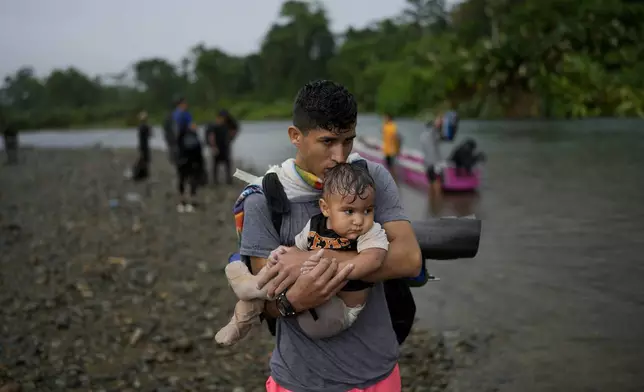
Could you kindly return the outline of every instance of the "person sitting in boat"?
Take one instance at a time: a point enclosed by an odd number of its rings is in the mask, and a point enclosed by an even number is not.
[[[382,129],[382,149],[387,169],[393,174],[393,170],[396,156],[399,154],[401,146],[401,139],[397,129],[397,125],[393,120],[392,114],[386,113],[384,116],[384,121]]]
[[[457,175],[472,175],[472,169],[478,162],[482,162],[486,159],[484,153],[477,151],[477,144],[473,139],[467,138],[463,143],[459,144],[450,156],[450,160],[455,166]]]
[[[348,277],[349,281],[339,293],[324,304],[309,312],[304,312],[297,316],[297,322],[304,333],[312,339],[323,339],[336,335],[352,325],[364,307],[373,284],[359,280],[380,268],[388,252],[389,244],[386,233],[380,224],[374,221],[375,183],[364,163],[339,163],[327,172],[319,203],[321,212],[310,219],[300,233],[295,236],[295,246],[299,249],[305,251],[329,249],[340,251],[358,251],[358,256],[354,260],[354,268]],[[235,307],[235,314],[227,325],[219,331],[215,337],[217,342],[224,345],[230,345],[236,343],[249,333],[252,325],[259,320],[259,316],[265,306],[262,300],[269,300],[266,290],[257,290],[257,282],[279,259],[280,248],[269,259],[269,263],[256,275],[252,275],[245,263],[241,261],[230,262],[225,269],[231,286],[240,300]],[[302,274],[310,273],[318,263],[305,262],[302,268]],[[294,175],[298,175],[291,160],[287,160],[282,166],[284,171],[290,170]]]

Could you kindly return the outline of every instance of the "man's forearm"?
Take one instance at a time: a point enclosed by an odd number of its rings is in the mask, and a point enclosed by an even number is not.
[[[389,247],[386,259],[381,267],[376,271],[363,279],[370,282],[376,282],[393,279],[402,278],[413,278],[420,274],[422,267],[422,256],[416,236],[409,221],[391,221],[382,225],[385,230],[389,241]]]
[[[392,259],[392,252],[390,250],[381,266],[377,270],[362,277],[361,280],[369,282],[377,282],[401,277],[399,272],[397,274],[396,259]],[[348,264],[354,262],[356,257],[359,254],[355,251],[345,251],[325,250],[324,257],[329,258],[335,258],[339,264],[339,270]]]
[[[378,282],[393,279],[411,277],[417,276],[420,272],[421,260],[420,250],[411,252],[407,246],[399,246],[400,244],[394,245],[392,241],[385,259],[381,266],[377,270],[362,277],[361,280],[369,282]],[[339,268],[342,268],[348,264],[354,262],[357,255],[356,251],[343,251],[325,250],[324,257],[329,258],[336,258],[339,263]]]
[[[400,269],[400,259],[396,259],[396,255],[391,253],[390,251],[381,266],[374,271],[363,276],[360,280],[373,283],[393,279],[408,277],[410,275],[407,271]],[[339,268],[342,268],[348,264],[353,262],[356,258],[349,258],[348,260],[339,262]],[[338,252],[341,253],[349,253],[347,252]]]
[[[368,276],[378,270],[383,264],[387,254],[387,250],[380,248],[369,248],[358,253],[353,257],[339,262],[339,267],[340,269],[349,264],[353,264],[354,266],[353,270],[348,277],[349,280],[361,280],[365,277]]]
[[[407,252],[402,252],[402,255],[396,252],[390,248],[384,262],[382,264],[377,270],[365,276],[361,280],[368,282],[378,282],[393,279],[409,277],[410,273],[406,270],[401,268],[406,257],[408,257]]]

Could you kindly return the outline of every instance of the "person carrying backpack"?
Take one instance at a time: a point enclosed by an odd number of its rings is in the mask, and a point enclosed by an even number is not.
[[[202,151],[202,145],[197,132],[196,124],[192,123],[190,126],[181,130],[177,139],[177,158],[178,188],[180,199],[177,208],[177,212],[193,212],[196,207],[195,201],[197,190],[201,182],[204,169],[204,161]],[[190,188],[188,197],[185,196],[186,186]]]
[[[348,328],[332,338],[313,340],[303,333],[297,321],[297,315],[319,307],[340,291],[353,268],[352,262],[357,252],[324,249],[322,256],[315,251],[303,251],[294,247],[294,238],[309,219],[320,212],[318,201],[322,191],[325,172],[336,165],[347,161],[356,133],[357,105],[354,96],[344,87],[331,81],[315,81],[307,84],[299,91],[294,104],[293,125],[288,128],[288,135],[297,152],[292,168],[298,175],[285,177],[265,176],[260,185],[252,184],[244,189],[234,207],[235,220],[240,242],[240,256],[256,275],[266,264],[272,252],[278,260],[258,282],[274,300],[267,303],[263,316],[276,320],[276,344],[271,360],[271,375],[267,382],[267,391],[343,392],[350,390],[398,392],[401,388],[400,373],[398,368],[399,344],[409,332],[400,330],[395,313],[402,307],[413,304],[408,284],[402,279],[418,277],[422,268],[421,253],[416,236],[401,204],[397,187],[389,171],[381,165],[365,160],[367,168],[375,183],[375,200],[374,221],[383,226],[389,241],[389,250],[381,267],[360,280],[373,283],[367,302],[356,321]],[[305,263],[316,266],[309,272],[302,275],[301,270]],[[408,298],[395,303],[389,303],[388,298]],[[282,245],[290,247],[284,252],[273,252]],[[239,312],[238,317],[248,316]]]

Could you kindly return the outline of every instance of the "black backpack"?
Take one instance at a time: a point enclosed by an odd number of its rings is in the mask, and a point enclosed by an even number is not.
[[[410,333],[415,318],[416,308],[415,302],[411,292],[408,280],[402,279],[389,280],[384,282],[384,290],[393,327],[397,337],[398,343],[402,344]],[[262,186],[266,201],[270,211],[273,224],[279,236],[283,216],[290,214],[290,204],[276,173],[269,173],[264,176]],[[276,319],[262,316],[267,322],[269,330],[274,337],[276,333]],[[366,161],[360,160],[353,163],[366,166]]]
[[[182,142],[183,148],[186,150],[195,150],[200,148],[201,144],[199,137],[196,132],[192,131],[186,131],[183,137]]]

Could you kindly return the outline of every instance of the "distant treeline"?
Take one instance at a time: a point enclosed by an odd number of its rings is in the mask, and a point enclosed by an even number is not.
[[[318,2],[288,1],[283,4],[278,21],[269,29],[258,52],[240,58],[198,43],[178,65],[161,58],[144,58],[122,73],[109,76],[92,77],[74,68],[55,70],[43,79],[35,78],[33,68],[25,67],[5,79],[0,96],[4,114],[22,128],[57,128],[98,125],[124,126],[135,123],[137,111],[145,109],[159,119],[168,111],[171,101],[180,95],[187,98],[198,121],[211,119],[219,108],[227,108],[239,119],[265,119],[289,117],[293,98],[299,86],[312,79],[329,78],[342,82],[356,95],[363,112],[390,112],[396,115],[416,115],[423,112],[455,108],[465,117],[493,118],[510,117],[542,117],[641,116],[644,112],[644,22],[644,3],[632,0],[467,0],[448,10],[444,0],[408,0],[407,8],[399,15],[379,21],[363,29],[350,29],[340,35],[333,35],[325,9]]]

